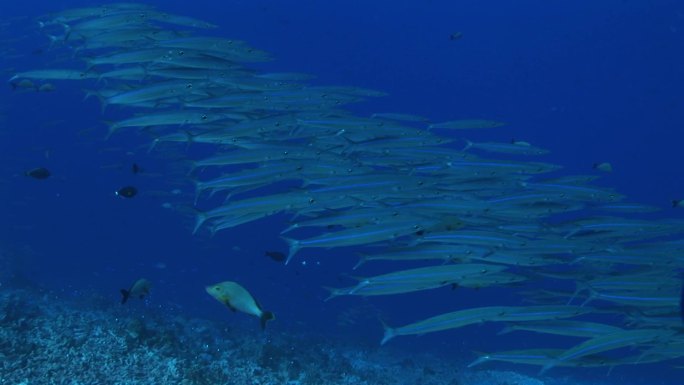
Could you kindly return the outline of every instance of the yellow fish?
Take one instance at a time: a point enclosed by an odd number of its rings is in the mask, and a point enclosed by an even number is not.
[[[258,317],[260,319],[262,331],[265,328],[267,321],[275,319],[274,313],[268,311],[264,311],[261,307],[247,290],[236,282],[226,281],[210,286],[206,286],[206,291],[217,300],[227,306],[233,311],[238,311]]]
[[[120,290],[122,297],[121,304],[125,304],[130,297],[137,297],[141,299],[145,297],[149,292],[151,287],[151,283],[147,280],[143,278],[141,278],[134,283],[128,290],[122,289]]]

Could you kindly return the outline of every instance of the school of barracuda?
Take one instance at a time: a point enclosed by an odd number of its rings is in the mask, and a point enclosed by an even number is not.
[[[237,40],[198,34],[216,26],[193,18],[164,13],[144,4],[120,3],[57,12],[40,18],[39,27],[49,39],[53,50],[66,50],[84,62],[80,68],[50,68],[16,73],[9,82],[81,80],[97,88],[87,93],[100,99],[103,111],[115,105],[131,113],[129,117],[109,124],[109,136],[130,129],[150,134],[154,145],[202,143],[216,148],[213,157],[193,160],[197,204],[216,194],[228,197],[225,203],[198,211],[194,230],[214,233],[276,214],[288,214],[293,222],[280,233],[289,246],[288,263],[304,248],[368,247],[356,267],[374,261],[425,261],[425,266],[362,278],[353,286],[331,289],[330,296],[378,296],[428,290],[446,286],[474,288],[506,287],[533,302],[528,306],[487,306],[434,315],[411,324],[386,328],[382,344],[397,336],[416,335],[487,322],[503,323],[505,333],[523,331],[577,337],[575,346],[484,353],[470,365],[499,361],[537,365],[544,371],[557,366],[589,367],[644,364],[684,357],[684,337],[679,307],[681,280],[676,271],[684,265],[684,223],[673,220],[647,220],[628,218],[629,214],[658,210],[641,204],[623,202],[623,196],[610,189],[593,185],[594,175],[558,175],[559,165],[506,159],[507,154],[535,156],[548,152],[525,142],[470,142],[461,151],[454,146],[454,133],[502,125],[498,122],[476,119],[431,123],[423,117],[400,113],[378,113],[368,117],[355,116],[342,107],[384,93],[350,86],[307,86],[308,75],[296,73],[263,73],[250,68],[250,63],[270,61],[269,55]],[[576,290],[556,291],[525,286],[532,281],[565,287],[574,284]],[[621,319],[617,324],[593,323],[596,313]],[[306,238],[295,236],[304,227],[318,235]]]

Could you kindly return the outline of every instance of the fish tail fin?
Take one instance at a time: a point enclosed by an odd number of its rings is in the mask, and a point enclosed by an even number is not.
[[[88,100],[90,97],[95,96],[98,100],[100,102],[101,108],[101,112],[103,115],[107,106],[107,101],[106,99],[99,91],[95,90],[89,90],[83,89],[86,95],[84,96],[83,101]]]
[[[128,290],[122,289],[121,288],[120,292],[122,296],[121,304],[125,304],[129,298],[130,297],[130,293]]]
[[[96,80],[95,84],[98,85],[103,81],[105,82],[105,85],[107,85],[107,80],[103,75],[99,75]]]
[[[148,146],[147,152],[148,154],[152,152],[156,146],[160,141],[159,138],[154,138],[150,143],[149,148]]]
[[[285,237],[280,237],[288,243],[289,248],[288,255],[285,262],[286,266],[288,264],[301,247],[299,241],[297,240]]]
[[[323,286],[323,288],[329,292],[329,296],[324,299],[324,302],[326,302],[338,296],[342,295],[340,289],[326,286]]]
[[[367,262],[367,258],[366,255],[362,254],[361,254],[359,259],[352,269],[355,270]]]
[[[462,150],[460,151],[466,151],[473,147],[474,143],[471,141],[465,138],[466,144]]]
[[[589,294],[587,297],[580,305],[580,307],[583,307],[591,302],[596,299],[597,294],[596,292],[591,286],[587,285],[586,290],[590,291],[589,292]]]
[[[488,354],[483,352],[475,351],[473,352],[479,357],[473,361],[469,364],[468,363],[467,368],[470,368],[483,363],[489,360],[490,358]]]
[[[71,26],[65,23],[59,23],[64,29],[64,35],[63,40],[66,41],[68,40],[71,35],[72,31],[72,30]]]
[[[297,223],[294,223],[292,224],[280,232],[281,235],[296,229],[299,227]]]
[[[193,180],[193,183],[195,187],[195,196],[194,205],[197,205],[198,201],[205,189],[203,182],[197,180]]]
[[[263,311],[260,317],[260,321],[261,329],[264,330],[268,321],[276,319],[275,318],[275,316],[273,312],[267,311]]]
[[[547,371],[556,366],[557,363],[556,360],[553,360],[544,365],[541,369],[539,373],[539,375],[542,375],[546,373]]]
[[[585,283],[576,282],[576,288],[572,295],[568,300],[566,304],[569,305],[575,300],[579,294],[586,290],[590,291],[591,290],[587,284]]]
[[[108,128],[108,131],[106,136],[105,139],[109,139],[115,133],[118,128],[116,125],[116,122],[110,121],[104,121]]]
[[[52,49],[58,42],[66,40],[65,39],[65,37],[56,36],[56,35],[47,34],[47,36],[49,40],[49,48]]]
[[[195,171],[198,167],[197,163],[199,163],[195,160],[189,160],[188,162],[189,166],[186,175],[187,176],[189,177],[193,175]]]
[[[385,344],[390,340],[395,337],[396,337],[396,329],[390,327],[382,320],[380,320],[382,324],[384,330],[384,334],[382,339],[380,343],[381,346]]]
[[[197,232],[206,221],[208,219],[208,215],[204,212],[199,210],[195,210],[196,218],[196,219],[192,234],[196,234]]]

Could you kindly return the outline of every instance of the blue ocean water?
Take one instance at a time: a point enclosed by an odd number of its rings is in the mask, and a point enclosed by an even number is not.
[[[497,1],[226,1],[199,0],[191,2],[148,2],[166,11],[198,18],[219,25],[214,34],[242,40],[273,55],[275,60],[254,66],[263,71],[314,73],[313,84],[356,86],[385,91],[389,95],[347,107],[363,117],[376,112],[398,112],[422,115],[434,121],[481,117],[506,122],[506,126],[457,134],[479,141],[524,140],[552,151],[539,159],[561,165],[568,174],[596,174],[593,163],[610,162],[615,171],[602,175],[597,185],[615,188],[631,201],[662,207],[662,212],[640,216],[651,219],[682,218],[682,209],[671,209],[671,200],[684,199],[681,123],[684,119],[681,96],[684,85],[684,5],[676,1],[607,0],[599,2]],[[103,114],[97,98],[83,99],[82,84],[55,81],[57,91],[46,93],[12,91],[10,86],[0,88],[0,177],[1,246],[19,256],[16,267],[28,282],[76,299],[94,293],[111,299],[112,306],[118,306],[119,290],[142,276],[154,283],[150,297],[130,311],[142,311],[145,307],[229,323],[254,324],[254,334],[260,333],[256,320],[231,314],[203,291],[206,285],[225,280],[241,281],[266,308],[278,314],[267,331],[274,334],[301,331],[378,343],[382,337],[380,318],[393,325],[401,325],[453,310],[481,305],[518,304],[522,297],[505,289],[453,290],[443,289],[393,296],[364,298],[352,296],[323,301],[329,294],[322,286],[344,287],[355,282],[348,276],[378,274],[391,270],[391,264],[364,266],[363,270],[352,270],[358,259],[354,249],[303,249],[287,267],[264,256],[264,251],[288,251],[278,234],[291,218],[277,215],[216,234],[192,234],[194,189],[183,173],[187,158],[204,156],[202,147],[182,152],[147,151],[149,139],[128,131],[106,139],[106,122],[127,116],[121,110],[109,109]],[[392,349],[417,350],[472,361],[472,352],[544,347],[550,340],[548,336],[495,335],[501,326],[484,325],[392,340]],[[15,32],[28,35],[18,43],[6,42],[16,54],[0,68],[8,79],[16,71],[54,67],[44,37],[28,27],[41,14],[87,5],[76,1],[2,3],[0,14],[19,28],[7,30],[5,40]],[[668,363],[618,367],[607,376],[608,369],[554,368],[557,375],[610,383],[679,384],[682,376]],[[24,171],[45,166],[53,173],[47,181],[26,178]],[[135,199],[120,199],[113,192],[130,184],[141,190]],[[503,365],[523,373],[536,374],[538,367]],[[340,319],[353,312],[357,318],[351,326],[340,325]],[[133,163],[144,169],[140,174],[131,173]],[[463,34],[458,40],[449,39],[456,31]],[[170,202],[180,210],[163,207]]]

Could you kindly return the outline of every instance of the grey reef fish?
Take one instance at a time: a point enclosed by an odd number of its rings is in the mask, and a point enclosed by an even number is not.
[[[276,318],[272,312],[264,310],[247,290],[238,283],[231,281],[226,281],[206,287],[206,292],[233,311],[237,311],[260,318],[260,323],[262,330],[266,328],[266,323]]]
[[[147,279],[141,278],[136,281],[128,290],[124,289],[120,290],[122,297],[121,303],[125,304],[130,297],[142,299],[149,294],[151,288],[151,284]]]

